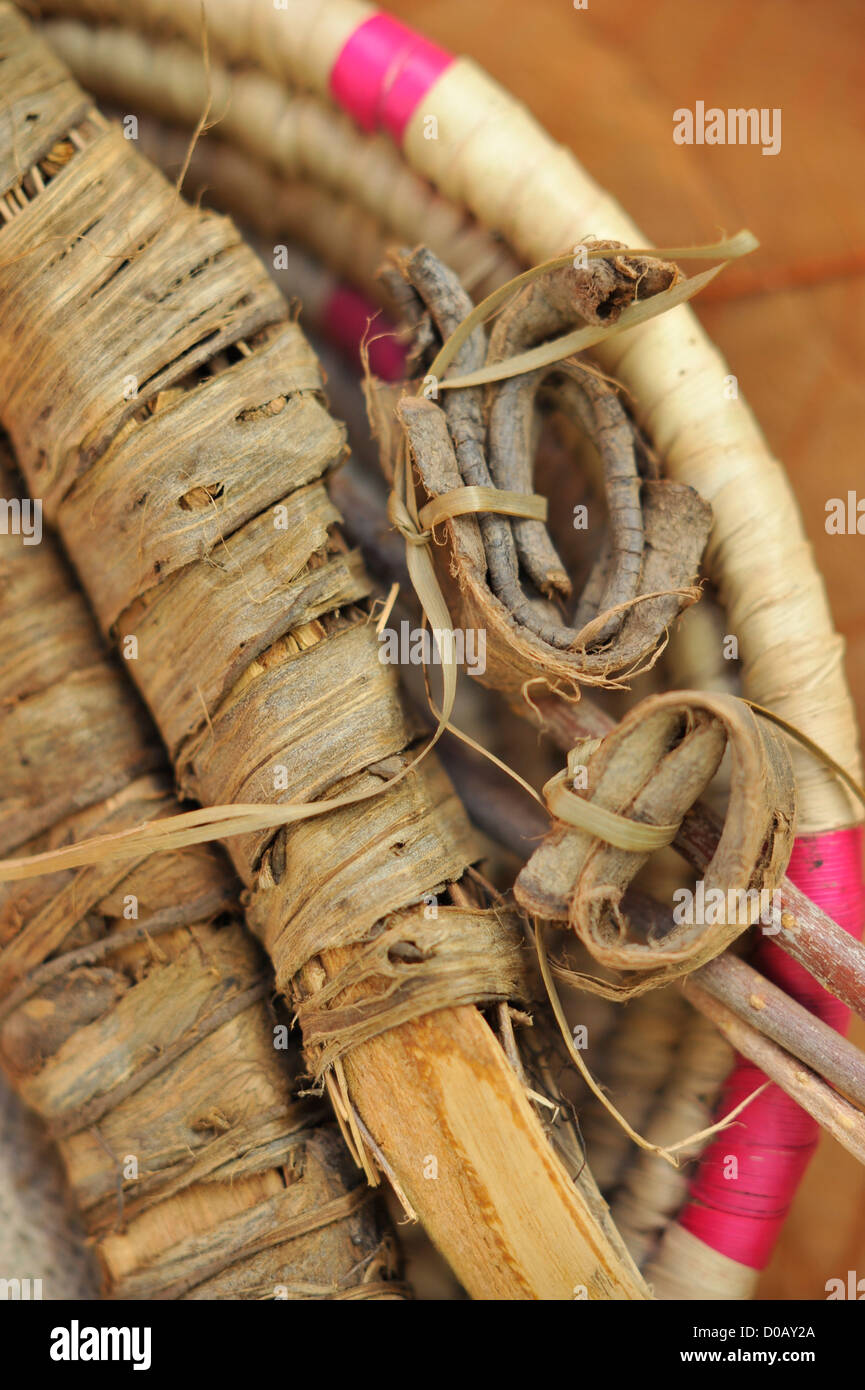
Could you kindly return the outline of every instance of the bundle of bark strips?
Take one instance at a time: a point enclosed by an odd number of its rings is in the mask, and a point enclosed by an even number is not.
[[[58,1145],[69,1188],[97,1259],[104,1294],[117,1298],[402,1298],[394,1242],[321,1103],[295,1099],[296,1056],[282,1042],[288,1030],[268,1005],[273,986],[266,963],[238,920],[240,887],[218,848],[196,846],[141,860],[103,863],[2,886],[0,898],[0,1060],[12,1084]],[[0,739],[6,771],[0,837],[3,852],[36,853],[171,814],[178,807],[153,730],[122,672],[108,653],[51,540],[31,546],[24,535],[0,536]],[[29,514],[4,450],[0,490]]]
[[[169,747],[183,793],[209,805],[262,806],[226,844],[246,889],[247,913],[302,1024],[308,1070],[333,1098],[346,1138],[373,1181],[384,1170],[475,1296],[543,1297],[645,1297],[647,1291],[603,1211],[587,1172],[574,1183],[551,1149],[522,1082],[477,1009],[524,996],[526,981],[517,921],[495,901],[471,866],[479,851],[458,800],[432,754],[410,768],[419,731],[401,704],[394,672],[380,662],[363,569],[344,543],[322,479],[344,456],[343,434],[324,410],[318,366],[287,308],[229,222],[190,209],[99,115],[22,19],[6,6],[0,11],[10,137],[0,153],[7,218],[0,235],[0,288],[7,334],[0,334],[0,411],[29,486],[62,536],[105,632],[117,641]],[[327,795],[321,807],[280,829],[273,803],[307,803]],[[158,832],[122,841],[149,848]],[[93,862],[114,862],[104,840]]]

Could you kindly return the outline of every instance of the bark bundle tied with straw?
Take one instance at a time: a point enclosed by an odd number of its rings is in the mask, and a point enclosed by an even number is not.
[[[605,332],[657,297],[656,311],[676,303],[677,268],[672,264],[602,244],[586,271],[567,262],[526,276],[497,292],[476,310],[455,275],[424,248],[395,257],[384,278],[415,323],[424,394],[401,396],[396,411],[428,502],[422,513],[426,526],[441,524],[445,544],[432,550],[456,623],[487,632],[488,665],[483,680],[516,700],[540,694],[545,686],[578,699],[580,685],[611,685],[655,662],[669,624],[700,592],[693,587],[711,521],[711,511],[692,489],[657,477],[638,433],[611,383],[573,356],[569,340],[553,336],[579,322]],[[495,489],[506,497],[531,495],[537,397],[554,381],[557,402],[585,432],[600,456],[609,522],[607,539],[569,621],[559,607],[572,597],[571,581],[540,516],[510,517],[483,510],[477,519],[436,504],[435,499],[457,497],[459,488]],[[399,464],[387,454],[400,446],[386,417],[394,391],[380,392],[368,383],[372,425],[383,444],[383,466],[393,477]],[[510,298],[487,341],[481,321],[510,291]],[[549,364],[532,368],[533,353],[540,342]],[[423,349],[437,337],[445,349]],[[493,375],[485,401],[487,367]],[[445,392],[441,405],[429,396]]]
[[[412,767],[417,731],[399,703],[395,674],[380,662],[362,571],[343,543],[320,480],[343,456],[343,435],[324,409],[316,360],[260,266],[225,220],[188,209],[115,130],[106,128],[62,69],[7,6],[2,8],[3,44],[23,87],[41,92],[38,109],[12,96],[6,182],[18,208],[0,234],[0,293],[16,333],[0,343],[1,410],[27,478],[84,576],[100,623],[118,642],[174,756],[185,792],[218,807],[231,803],[231,856],[249,892],[249,914],[309,1031],[308,1065],[324,1073],[347,1139],[373,1180],[381,1167],[425,1223],[470,1292],[480,1296],[569,1297],[579,1284],[593,1297],[645,1298],[646,1291],[598,1204],[588,1173],[573,1184],[550,1148],[521,1083],[470,999],[491,1004],[521,994],[523,975],[513,919],[494,905],[471,867],[479,851],[453,791],[431,755]],[[158,830],[102,843],[100,858],[212,837],[221,817],[193,813],[161,839]],[[30,173],[63,141],[71,155],[51,178]],[[430,1154],[438,1161],[437,1182],[424,1180]],[[57,294],[57,257],[64,266],[64,294]],[[93,546],[94,523],[112,545]],[[34,867],[10,864],[5,874],[31,873]],[[274,583],[290,601],[271,604]]]

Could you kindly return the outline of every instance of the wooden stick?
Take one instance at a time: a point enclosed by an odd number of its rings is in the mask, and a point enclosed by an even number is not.
[[[368,1042],[346,1057],[345,1068],[353,1097],[429,1233],[474,1297],[488,1299],[574,1299],[578,1285],[586,1286],[590,1299],[640,1299],[649,1296],[638,1274],[617,1267],[579,1189],[571,1184],[547,1141],[525,1093],[488,1027],[474,1008],[438,1012]]]
[[[690,978],[698,982],[701,989],[726,1006],[742,1020],[798,1058],[861,1108],[865,1108],[865,1055],[842,1035],[738,957],[727,953],[697,970]]]
[[[865,1017],[865,945],[844,930],[785,877],[779,890],[781,907],[780,926],[772,935],[773,941],[808,970],[821,985],[861,1016]],[[688,859],[697,870],[702,870],[711,858],[720,835],[720,826],[714,814],[699,803],[683,820],[675,845]]]
[[[783,1089],[861,1163],[865,1163],[865,1117],[810,1069],[738,1016],[691,977],[683,987],[688,998],[714,1023],[733,1046]]]

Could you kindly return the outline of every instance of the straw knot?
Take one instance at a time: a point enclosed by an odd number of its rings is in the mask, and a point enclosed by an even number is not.
[[[433,533],[429,529],[421,530],[404,502],[395,491],[391,491],[388,498],[387,507],[387,514],[392,526],[398,531],[406,543],[410,545],[428,545]]]
[[[579,746],[570,757],[567,772],[556,775],[544,788],[546,803],[557,824],[520,873],[514,889],[519,904],[536,915],[567,922],[600,965],[616,973],[617,984],[579,978],[583,986],[618,999],[641,993],[692,971],[723,952],[762,912],[765,898],[781,881],[792,849],[796,801],[790,756],[779,734],[736,697],[691,691],[649,697],[634,707],[604,739]],[[692,896],[694,910],[679,917],[662,904],[632,890],[631,883],[651,852],[678,841],[683,821],[715,775],[727,747],[730,752],[730,793],[726,819],[716,847]],[[695,909],[697,902],[712,902],[712,912]]]

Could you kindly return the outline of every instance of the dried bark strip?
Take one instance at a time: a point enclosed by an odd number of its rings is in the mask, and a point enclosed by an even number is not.
[[[865,946],[847,933],[786,877],[779,884],[781,916],[773,941],[806,968],[823,987],[854,1011],[865,1017]],[[534,714],[561,749],[569,750],[586,739],[602,739],[616,726],[596,704],[585,698],[576,706],[552,695],[538,700]],[[703,873],[717,851],[723,827],[715,813],[702,802],[698,802],[684,815],[673,843],[697,872]],[[566,916],[566,892],[556,909],[551,908],[552,917]]]
[[[865,946],[851,937],[787,879],[779,881],[780,923],[773,921],[773,940],[812,974],[819,984],[855,1011],[865,1017]],[[813,1016],[803,1017],[794,1001],[774,996],[778,1007],[767,1031],[783,1044],[783,1065],[769,1075],[822,1124],[826,1109],[818,1097],[812,1107],[810,1091],[798,1083],[795,1058],[801,1053],[806,1061],[814,1062],[825,1054],[823,1028]],[[586,699],[576,707],[551,698],[541,702],[543,718],[558,743],[567,748],[587,736],[605,738],[615,727],[606,715]],[[698,873],[705,874],[719,848],[725,829],[705,803],[698,802],[684,815],[673,843]],[[720,998],[735,999],[739,993],[733,973],[737,963],[724,954],[712,962],[713,990],[718,1008],[761,1037],[761,1012],[743,1003],[738,1016]],[[843,1046],[835,1048],[827,1064],[842,1090],[858,1088],[860,1053],[839,1039]],[[567,870],[551,898],[550,911],[559,918],[567,916]],[[710,989],[692,992],[692,1002],[709,1018],[717,1018],[704,1005]],[[549,838],[551,845],[557,834],[554,828]],[[763,1039],[768,1047],[772,1037]]]

